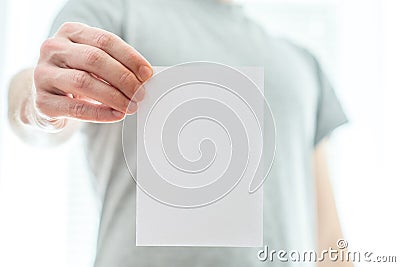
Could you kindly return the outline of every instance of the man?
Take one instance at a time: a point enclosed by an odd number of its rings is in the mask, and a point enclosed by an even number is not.
[[[302,250],[336,248],[336,241],[342,237],[327,171],[325,137],[334,129],[347,121],[334,93],[316,60],[307,52],[285,41],[269,37],[263,29],[247,18],[239,5],[215,0],[148,0],[144,1],[70,0],[56,18],[51,31],[51,37],[43,43],[38,64],[34,69],[21,72],[12,81],[9,94],[9,114],[12,127],[19,136],[31,142],[61,143],[80,127],[85,134],[87,158],[97,181],[102,207],[95,266],[263,266],[292,266],[296,263],[275,261],[271,263],[261,262],[257,259],[257,249],[239,248],[135,247],[135,186],[124,163],[121,142],[122,120],[126,114],[133,114],[144,95],[135,93],[142,83],[153,76],[151,65],[167,66],[190,61],[213,61],[234,66],[265,66],[265,93],[275,117],[277,130],[277,150],[275,162],[265,186],[264,223],[264,243],[271,249]],[[308,261],[295,266],[309,266]],[[336,266],[347,266],[338,261]],[[133,115],[126,119],[136,120]],[[32,91],[32,80],[35,86]]]

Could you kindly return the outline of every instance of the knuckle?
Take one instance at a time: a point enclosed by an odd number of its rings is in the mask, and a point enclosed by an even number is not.
[[[100,52],[92,49],[88,49],[86,53],[86,64],[92,66],[93,66],[97,65],[101,63],[102,55]]]
[[[33,77],[35,85],[37,85],[41,84],[43,79],[46,74],[46,72],[45,68],[40,65],[36,66],[33,73]]]
[[[52,64],[57,63],[63,60],[64,56],[63,55],[63,51],[65,47],[63,43],[59,38],[54,37],[48,39],[43,42],[40,48],[40,52],[39,63],[41,63],[46,62]]]
[[[60,36],[58,37],[70,39],[72,37],[81,35],[84,28],[88,26],[87,25],[82,23],[76,22],[64,22],[66,23],[62,24],[55,35],[56,36]]]
[[[50,38],[46,40],[41,44],[40,51],[41,55],[44,55],[48,53],[53,50],[57,49],[57,42],[55,38]]]
[[[107,33],[101,33],[95,38],[95,42],[98,48],[99,47],[101,49],[111,49],[113,45],[113,39],[114,39],[111,34]]]
[[[69,111],[72,117],[80,119],[81,118],[83,118],[87,110],[87,108],[85,104],[83,103],[74,103],[69,106]]]
[[[74,31],[75,29],[76,31],[76,29],[79,24],[80,23],[72,22],[66,22],[64,23],[60,26],[59,31],[61,33],[70,33]]]
[[[73,74],[72,78],[73,86],[78,89],[82,89],[90,87],[91,83],[91,79],[89,75],[83,72],[77,72]]]
[[[33,73],[33,90],[37,93],[44,91],[48,88],[52,88],[54,84],[55,79],[54,75],[51,70],[51,67],[47,64],[40,63],[34,68]]]

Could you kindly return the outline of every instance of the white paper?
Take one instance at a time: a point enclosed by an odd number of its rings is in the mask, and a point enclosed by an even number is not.
[[[224,71],[215,69],[207,64],[189,65],[176,66],[172,69],[156,68],[157,74],[145,85],[146,97],[139,107],[137,115],[137,171],[136,242],[137,246],[207,246],[250,247],[263,246],[263,192],[262,187],[254,193],[249,194],[249,187],[260,161],[262,136],[249,106],[257,112],[261,112],[264,102],[260,99],[251,99],[254,95],[244,95],[253,90],[243,78],[243,73],[263,91],[264,85],[263,68],[249,67],[235,68],[239,71],[228,70],[225,76]],[[236,168],[227,179],[239,179],[237,183],[226,180],[235,186],[220,198],[216,198],[226,189],[212,191],[216,181],[228,171],[228,167]],[[236,121],[247,124],[242,128],[237,125],[229,126],[219,125]],[[235,116],[225,119],[220,117],[231,110]],[[198,116],[194,116],[196,107],[203,107]],[[237,94],[229,88],[241,88]],[[172,191],[164,190],[164,185],[172,187]],[[177,125],[170,126],[172,120],[177,121]],[[215,112],[217,119],[209,118]],[[242,136],[245,127],[246,139]],[[247,163],[238,162],[247,158]],[[235,160],[233,166],[228,164]],[[247,98],[251,103],[242,100]],[[187,121],[191,115],[193,120]]]

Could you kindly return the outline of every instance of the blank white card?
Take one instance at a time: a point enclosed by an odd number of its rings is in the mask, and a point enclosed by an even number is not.
[[[154,77],[144,85],[145,99],[140,103],[137,115],[137,169],[136,246],[204,246],[249,247],[263,246],[263,192],[261,184],[258,191],[250,193],[249,188],[259,165],[263,139],[262,132],[263,120],[256,120],[257,116],[263,113],[264,100],[259,97],[264,87],[264,68],[252,67],[233,68],[213,63],[189,63],[169,68],[156,67]]]

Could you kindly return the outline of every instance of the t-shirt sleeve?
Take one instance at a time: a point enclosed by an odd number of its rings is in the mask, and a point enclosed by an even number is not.
[[[315,68],[318,85],[318,97],[316,117],[316,122],[314,140],[314,145],[316,145],[322,140],[326,137],[330,135],[333,130],[342,125],[348,122],[347,116],[346,115],[331,84],[322,69],[319,63],[314,59],[315,64]]]
[[[81,22],[93,27],[97,27],[113,33],[122,37],[123,31],[124,5],[124,0],[69,0],[60,11],[53,22],[50,31],[49,36],[53,36],[62,24],[66,22]]]

